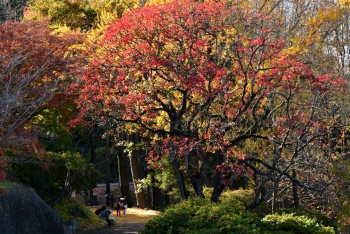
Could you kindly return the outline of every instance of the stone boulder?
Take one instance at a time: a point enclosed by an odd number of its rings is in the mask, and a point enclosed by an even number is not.
[[[3,234],[64,234],[64,225],[61,216],[43,200],[42,200],[32,188],[15,188],[0,195],[0,233]]]

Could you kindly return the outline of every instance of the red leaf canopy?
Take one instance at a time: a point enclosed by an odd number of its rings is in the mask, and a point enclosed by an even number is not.
[[[314,100],[320,100],[312,97],[327,93],[334,84],[339,84],[339,80],[332,80],[330,76],[316,76],[302,63],[283,53],[283,40],[275,32],[275,26],[271,25],[268,17],[219,2],[209,1],[201,4],[189,1],[174,1],[160,5],[151,5],[131,11],[120,19],[112,23],[100,45],[94,50],[89,69],[82,78],[79,102],[82,108],[82,115],[98,116],[104,119],[109,117],[114,121],[133,123],[148,131],[161,133],[170,136],[186,137],[210,144],[210,150],[221,149],[224,154],[229,154],[227,149],[248,138],[255,137],[274,139],[271,137],[261,135],[265,126],[269,134],[275,120],[280,120],[279,125],[288,127],[290,120],[300,129],[306,129],[304,120],[311,118],[308,110]],[[282,128],[275,131],[283,132]]]

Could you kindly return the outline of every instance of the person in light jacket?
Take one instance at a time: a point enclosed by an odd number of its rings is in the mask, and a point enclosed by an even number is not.
[[[112,211],[107,208],[103,210],[99,215],[100,218],[104,220],[108,223],[108,226],[111,226],[112,225],[112,221],[109,217],[112,212]]]

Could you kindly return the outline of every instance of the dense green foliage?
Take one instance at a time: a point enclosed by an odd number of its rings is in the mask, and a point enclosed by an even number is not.
[[[225,192],[222,197],[223,199],[218,203],[214,203],[206,199],[202,199],[196,198],[181,202],[166,209],[163,215],[150,221],[141,232],[142,234],[159,233],[188,233],[192,234],[199,233],[274,233],[276,234],[281,233],[335,233],[336,227],[334,223],[324,215],[301,210],[294,210],[294,213],[286,213],[267,215],[262,219],[255,214],[247,211],[244,206],[240,201],[245,195],[249,196],[250,192],[248,191],[239,190],[241,194],[235,194],[231,191]],[[292,212],[292,210],[286,210],[286,212]]]
[[[293,213],[287,214],[283,213],[281,214],[275,214],[267,215],[262,221],[268,225],[271,229],[280,231],[280,233],[287,233],[285,232],[294,233],[312,234],[316,233],[329,234],[335,233],[334,227],[329,227],[325,226],[318,222],[317,218],[310,218],[303,215],[298,215]]]
[[[87,192],[97,181],[95,180],[99,177],[99,173],[90,165],[86,163],[79,153],[65,152],[63,153],[50,153],[49,161],[44,164],[34,157],[30,158],[27,158],[27,163],[15,163],[9,164],[7,168],[9,172],[23,183],[34,188],[37,193],[46,201],[49,202],[55,199],[63,191],[68,194],[72,191],[81,192]]]
[[[244,207],[238,202],[234,200],[222,202],[218,204],[212,202],[206,199],[201,199],[195,198],[184,201],[168,208],[165,212],[163,216],[155,218],[149,222],[141,233],[145,234],[156,233],[211,233],[259,233],[261,224],[259,218],[252,213],[246,212]]]
[[[288,209],[282,209],[277,211],[276,214],[279,215],[283,215],[292,214],[295,216],[302,216],[306,218],[306,219],[310,219],[314,220],[319,224],[321,224],[326,227],[333,227],[336,232],[338,230],[337,226],[330,218],[325,215],[321,214],[323,213],[309,211],[304,209],[298,209],[290,208]]]

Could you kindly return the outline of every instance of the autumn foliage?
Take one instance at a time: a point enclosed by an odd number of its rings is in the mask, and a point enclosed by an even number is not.
[[[11,22],[7,22],[0,26],[0,63],[1,69],[0,88],[2,91],[0,105],[1,114],[0,119],[0,136],[1,146],[4,146],[5,142],[15,141],[20,142],[20,135],[12,135],[16,131],[23,131],[23,124],[35,111],[41,105],[52,97],[57,84],[66,68],[66,63],[63,56],[69,44],[66,40],[51,34],[46,22],[27,22],[23,23]]]
[[[39,143],[34,129],[25,126],[26,122],[48,101],[52,98],[64,73],[68,68],[65,56],[68,46],[72,44],[73,40],[51,34],[48,24],[44,22],[27,21],[22,23],[14,22],[6,22],[0,26],[0,133],[0,149],[11,146],[29,153],[40,150],[38,149]]]
[[[346,80],[349,74],[349,1],[285,1],[278,0],[234,1],[148,0],[144,1],[88,0],[67,1],[35,0],[30,2],[22,22],[6,22],[0,25],[0,168],[6,168],[20,176],[27,177],[22,169],[33,168],[20,165],[24,162],[42,164],[46,157],[62,157],[62,163],[79,159],[81,154],[94,165],[103,157],[109,166],[111,160],[118,160],[118,171],[121,184],[129,184],[127,162],[129,156],[134,183],[141,186],[152,185],[153,201],[161,201],[158,196],[173,195],[185,200],[193,195],[200,197],[209,196],[214,203],[223,199],[222,192],[228,188],[251,188],[254,196],[246,208],[252,210],[264,203],[274,212],[280,207],[306,207],[331,212],[342,211],[347,220],[348,182],[349,120],[348,84]],[[58,176],[62,184],[51,182],[64,193],[71,189],[77,176],[68,172]],[[54,172],[53,166],[38,166],[46,172]],[[107,185],[112,172],[106,169]],[[0,182],[7,174],[0,170]],[[85,169],[76,166],[75,170],[85,173]],[[146,198],[140,192],[135,199]],[[122,193],[129,195],[129,190],[123,188]]]
[[[323,97],[345,84],[341,79],[335,79],[328,75],[316,75],[305,65],[289,54],[283,52],[285,41],[274,32],[276,26],[270,25],[270,17],[220,2],[195,3],[188,1],[174,1],[166,4],[148,6],[129,12],[109,27],[98,49],[94,50],[89,69],[81,79],[80,96],[78,102],[81,106],[81,118],[87,116],[104,121],[109,120],[133,126],[145,133],[155,134],[164,140],[158,148],[152,151],[148,159],[153,166],[162,165],[161,158],[169,160],[175,171],[183,198],[187,199],[184,184],[184,175],[199,187],[194,189],[198,195],[202,195],[203,177],[210,158],[217,157],[217,165],[214,171],[215,182],[212,200],[216,201],[226,185],[250,171],[244,165],[249,165],[256,173],[257,169],[249,160],[260,163],[255,154],[243,154],[237,151],[248,139],[265,140],[272,148],[275,144],[281,146],[278,156],[286,155],[284,166],[288,166],[292,156],[292,166],[298,155],[290,154],[290,149],[300,150],[300,141],[309,141],[311,133],[318,132],[323,135],[327,130],[322,119],[316,118],[313,111],[315,106],[321,105]]]

